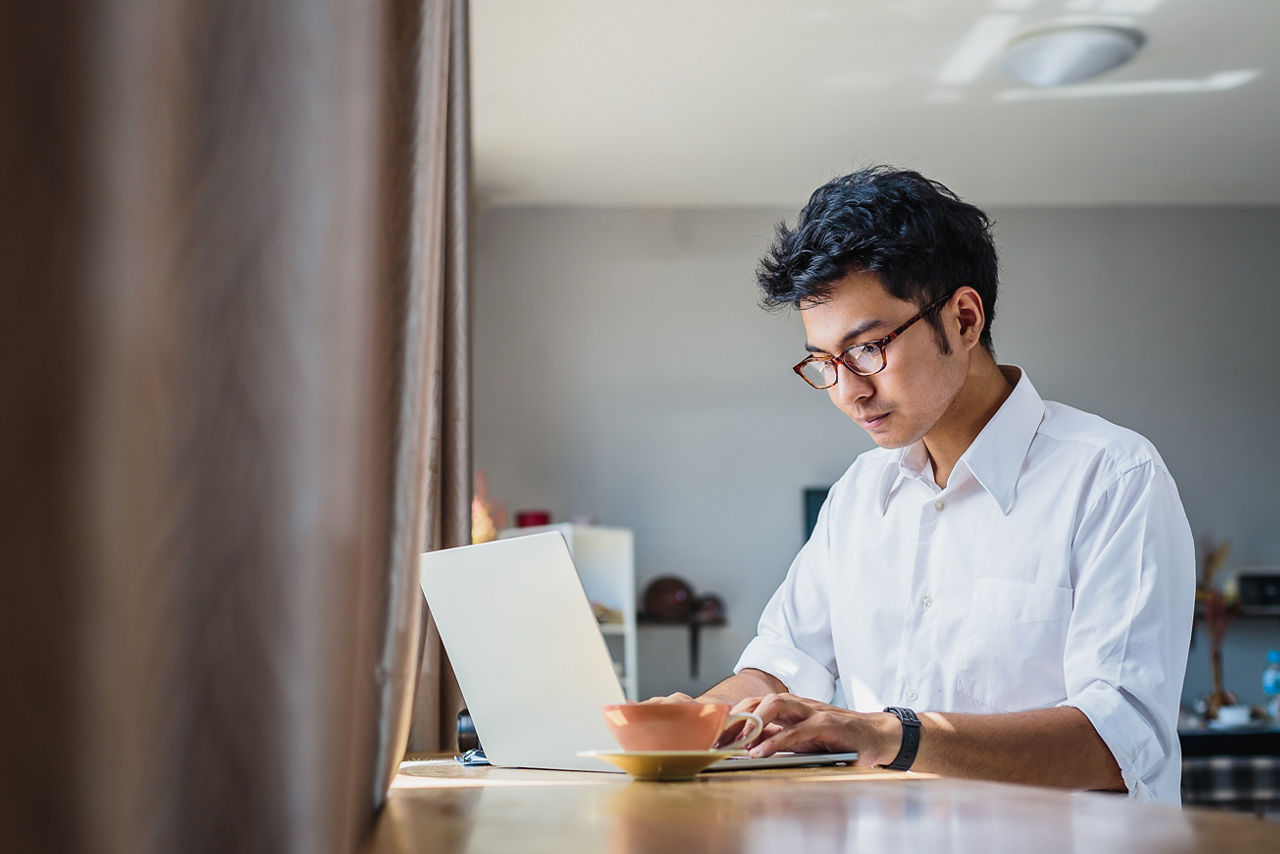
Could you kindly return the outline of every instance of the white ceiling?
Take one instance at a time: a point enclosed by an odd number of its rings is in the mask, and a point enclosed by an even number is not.
[[[477,189],[484,205],[543,205],[797,208],[818,183],[861,164],[884,162],[920,169],[978,204],[1006,206],[1145,205],[1280,205],[1280,0],[471,0],[473,117]],[[1006,77],[989,52],[973,54],[965,75],[962,45],[980,28],[1020,30],[1068,18],[1132,23],[1147,32],[1147,44],[1132,63],[1075,89],[1034,90]]]

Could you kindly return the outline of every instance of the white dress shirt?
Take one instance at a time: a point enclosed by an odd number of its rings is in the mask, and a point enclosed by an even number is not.
[[[958,461],[944,490],[938,487],[923,443],[896,450],[874,449],[859,456],[830,491],[811,535],[761,616],[757,633],[734,669],[755,668],[772,674],[798,695],[830,703],[838,677],[849,709],[878,712],[890,704],[935,711],[994,713],[1058,706],[1076,706],[1087,716],[1117,761],[1131,797],[1179,804],[1181,757],[1176,727],[1193,613],[1195,570],[1194,542],[1173,480],[1154,447],[1140,435],[1063,404],[1042,401],[1024,371],[1011,394]]]

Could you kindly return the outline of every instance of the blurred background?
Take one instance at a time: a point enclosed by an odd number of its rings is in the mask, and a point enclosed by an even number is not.
[[[759,310],[753,271],[779,220],[791,223],[811,191],[829,178],[876,161],[917,169],[993,215],[1003,281],[993,328],[998,360],[1026,368],[1042,396],[1086,409],[1149,436],[1174,472],[1196,538],[1230,542],[1224,569],[1280,566],[1275,432],[1280,416],[1280,362],[1270,350],[1280,301],[1273,249],[1280,237],[1280,87],[1273,33],[1280,32],[1280,5],[1259,0],[1192,3],[1181,0],[889,0],[885,2],[660,0],[647,4],[481,0],[473,3],[474,134],[476,158],[475,465],[489,475],[491,495],[512,508],[547,508],[558,521],[582,515],[635,530],[637,586],[672,573],[725,599],[729,624],[701,632],[701,674],[690,676],[685,633],[641,626],[638,675],[641,695],[701,690],[729,671],[804,536],[802,490],[831,484],[871,441],[788,368],[804,355],[798,316]],[[1086,81],[1051,87],[1028,85],[1004,69],[1006,46],[1049,26],[1104,23],[1145,37],[1129,63]],[[1226,636],[1225,685],[1258,706],[1266,650],[1280,645],[1280,616],[1234,618]],[[1209,691],[1208,649],[1197,631],[1184,694],[1189,702]]]

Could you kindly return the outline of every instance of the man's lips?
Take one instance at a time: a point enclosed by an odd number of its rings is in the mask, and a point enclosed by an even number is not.
[[[882,424],[884,420],[889,416],[888,412],[873,416],[861,417],[856,420],[864,429],[871,430]]]

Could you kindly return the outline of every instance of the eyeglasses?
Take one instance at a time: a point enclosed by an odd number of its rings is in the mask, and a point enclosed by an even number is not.
[[[810,385],[816,389],[825,389],[834,386],[838,380],[838,361],[855,374],[862,376],[870,376],[882,371],[887,365],[885,349],[889,343],[926,315],[940,307],[950,298],[950,293],[935,301],[880,340],[852,345],[837,356],[823,356],[811,355],[793,367],[794,371]]]

